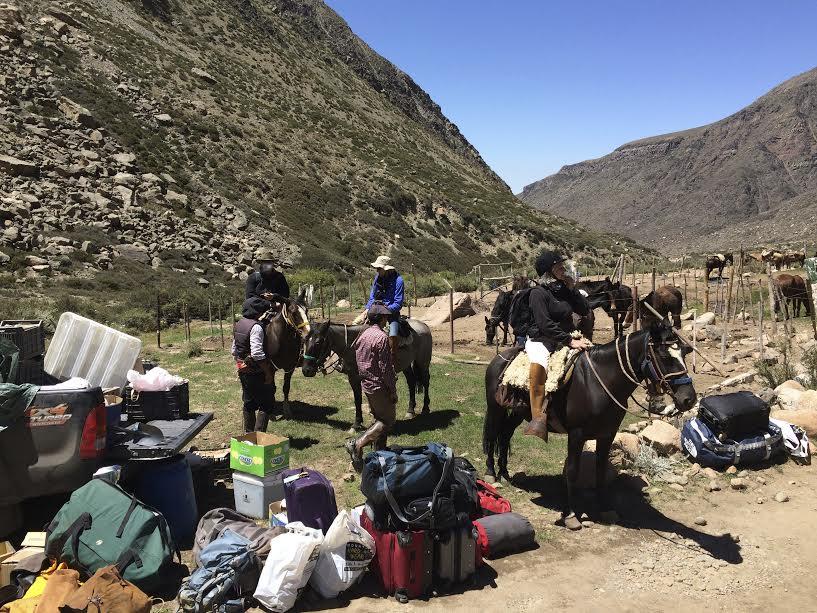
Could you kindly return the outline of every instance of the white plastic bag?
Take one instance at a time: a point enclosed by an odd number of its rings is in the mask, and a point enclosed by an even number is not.
[[[132,389],[139,392],[144,391],[167,391],[176,386],[183,384],[186,381],[182,378],[171,374],[166,370],[160,367],[156,367],[143,374],[139,373],[134,370],[129,370],[127,376],[128,381]]]
[[[287,533],[279,535],[274,539],[273,546],[263,568],[254,596],[265,608],[276,613],[283,613],[293,607],[299,595],[308,582],[315,568],[324,534],[319,530],[306,527],[300,522],[294,522],[287,525]]]
[[[375,554],[375,541],[366,530],[362,529],[347,510],[343,509],[338,514],[328,530],[321,547],[317,564],[309,583],[323,598],[334,598],[340,593],[350,588],[360,577]]]

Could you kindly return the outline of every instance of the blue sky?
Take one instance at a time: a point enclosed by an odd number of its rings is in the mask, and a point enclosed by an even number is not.
[[[736,0],[569,1],[553,2],[530,0],[326,0],[370,46],[411,75],[425,89],[481,153],[486,161],[518,192],[526,184],[557,171],[562,165],[600,156],[633,139],[704,125],[737,111],[785,79],[817,66],[817,2]]]

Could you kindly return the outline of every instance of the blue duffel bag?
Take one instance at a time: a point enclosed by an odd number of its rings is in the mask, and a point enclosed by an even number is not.
[[[435,442],[415,447],[404,447],[392,446],[385,450],[369,453],[366,457],[361,479],[360,489],[371,506],[380,507],[390,502],[389,497],[396,501],[406,502],[420,498],[433,496],[447,482],[453,480],[453,453],[449,447]]]
[[[703,421],[697,418],[693,418],[684,423],[681,435],[682,450],[688,459],[705,467],[725,468],[731,465],[745,465],[758,464],[771,458],[783,451],[785,447],[782,431],[774,423],[769,423],[768,431],[739,441],[728,440],[720,441]]]

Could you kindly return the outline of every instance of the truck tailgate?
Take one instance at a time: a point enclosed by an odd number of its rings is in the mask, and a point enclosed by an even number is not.
[[[186,419],[170,420],[154,420],[146,423],[157,428],[162,432],[164,440],[159,443],[143,439],[142,441],[124,440],[115,444],[109,451],[108,458],[122,461],[131,460],[169,458],[185,449],[213,418],[213,413],[190,413]]]

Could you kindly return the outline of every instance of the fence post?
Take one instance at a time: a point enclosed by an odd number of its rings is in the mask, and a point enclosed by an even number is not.
[[[160,295],[157,291],[156,301],[157,311],[156,310],[157,334],[157,347],[161,349],[161,308]]]
[[[707,279],[706,283],[705,288],[704,312],[709,312],[710,292],[709,284]]]
[[[350,305],[350,309],[354,310],[354,302],[352,296],[352,288],[351,277],[347,277],[348,291],[348,300]]]
[[[414,302],[414,306],[417,307],[418,303],[417,289],[416,278],[416,274],[414,269],[412,266],[412,278],[413,288]]]
[[[321,305],[321,316],[322,320],[325,319],[325,306],[324,302],[323,289],[322,285],[319,285],[319,298]]]
[[[763,302],[763,296],[762,285],[759,297],[759,320],[758,329],[759,351],[759,356],[761,361],[763,360],[764,356],[763,329],[763,317],[764,313]]]
[[[692,365],[693,373],[697,373],[696,367],[697,345],[697,325],[696,323],[698,311],[697,308],[693,310],[693,342]]]
[[[455,352],[454,337],[454,310],[453,291],[453,287],[445,277],[440,276],[448,287],[449,289],[449,301],[450,345],[451,352],[452,356]]]
[[[734,263],[730,267],[730,272],[727,291],[726,306],[726,317],[728,321],[731,313],[732,299],[732,294],[734,282]]]
[[[770,315],[772,330],[772,336],[775,338],[778,332],[777,327],[777,319],[774,307],[775,302],[774,293],[774,286],[773,282],[770,262],[766,262],[766,267],[769,301]]]
[[[220,291],[219,295],[218,306],[218,314],[220,333],[222,350],[225,350],[225,345],[223,324],[222,309],[223,295]]]

